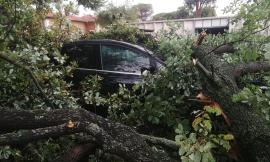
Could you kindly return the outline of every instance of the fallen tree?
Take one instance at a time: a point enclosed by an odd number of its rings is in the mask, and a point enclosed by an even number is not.
[[[175,161],[165,153],[153,151],[146,142],[165,146],[173,149],[177,149],[177,145],[172,141],[138,134],[136,131],[122,124],[109,121],[109,120],[96,115],[83,109],[62,109],[46,111],[47,110],[21,110],[5,108],[0,108],[1,115],[0,122],[0,145],[22,145],[31,142],[52,137],[59,137],[65,135],[83,132],[92,140],[76,146],[60,159],[56,161],[81,161],[90,154],[97,148],[100,148],[106,152],[130,161]],[[230,128],[235,137],[240,149],[243,158],[247,161],[270,161],[270,130],[265,120],[250,107],[244,104],[235,103],[231,101],[232,95],[240,91],[237,84],[237,79],[243,75],[250,73],[258,72],[262,70],[269,71],[270,67],[268,63],[262,62],[254,62],[246,64],[233,65],[229,64],[221,59],[222,53],[232,53],[235,51],[232,46],[227,44],[213,50],[199,46],[203,40],[204,35],[202,34],[197,42],[197,44],[194,48],[193,56],[201,76],[201,81],[204,86],[203,91],[214,100],[220,104],[225,114],[227,115],[230,122]],[[12,64],[13,62],[4,59]]]
[[[246,64],[233,65],[221,60],[222,53],[233,53],[234,51],[232,45],[226,44],[215,49],[208,49],[200,45],[206,33],[201,33],[194,49],[193,56],[196,65],[200,73],[201,82],[203,86],[203,92],[212,98],[212,99],[220,104],[223,110],[228,117],[231,124],[230,128],[235,137],[240,149],[242,157],[245,161],[260,162],[266,162],[270,161],[270,129],[266,120],[251,107],[245,104],[237,103],[232,102],[232,96],[240,91],[240,89],[237,84],[237,79],[243,75],[263,71],[270,71],[270,65],[265,62],[254,62]]]
[[[44,110],[21,110],[5,108],[0,108],[1,115],[0,122],[0,145],[20,145],[46,138],[55,137],[82,132],[92,139],[76,146],[60,159],[55,161],[73,161],[71,162],[81,161],[90,154],[94,152],[95,149],[100,148],[106,152],[130,161],[175,161],[165,153],[153,151],[146,142],[153,144],[161,145],[176,150],[178,146],[172,141],[139,134],[134,130],[126,126],[119,123],[115,123],[83,109],[62,109],[46,111]],[[231,125],[231,130],[234,135],[239,146],[243,158],[247,161],[270,161],[270,130],[265,120],[250,107],[244,104],[234,103],[231,101],[232,95],[240,91],[236,80],[243,75],[269,69],[269,64],[264,62],[254,62],[247,64],[231,65],[221,60],[222,53],[232,53],[235,51],[232,46],[227,44],[213,50],[199,46],[203,40],[204,35],[201,35],[194,49],[193,57],[201,75],[201,81],[204,86],[203,91],[222,106],[224,113],[227,115]],[[4,59],[12,64],[13,62]]]

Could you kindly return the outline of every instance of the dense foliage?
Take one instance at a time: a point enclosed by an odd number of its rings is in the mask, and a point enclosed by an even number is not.
[[[138,18],[137,11],[136,9],[126,5],[119,6],[115,6],[112,4],[110,4],[106,7],[107,8],[100,11],[99,12],[97,16],[97,23],[103,27],[107,26],[108,25],[112,24],[120,20],[122,20],[128,22],[135,22],[137,19]]]
[[[216,16],[216,13],[215,6],[211,4],[215,4],[215,1],[208,1],[204,2],[200,8],[198,10],[200,11],[196,11],[194,12],[195,5],[195,1],[193,0],[186,0],[184,6],[178,7],[179,8],[175,11],[166,13],[161,13],[157,14],[152,17],[152,20],[163,20],[180,19],[191,18],[196,17],[196,13],[199,12],[200,15],[197,17],[212,17]],[[199,4],[199,1],[198,2]]]
[[[133,5],[126,4],[119,6],[115,6],[114,4],[110,3],[106,6],[106,7],[98,12],[97,17],[97,23],[103,27],[105,27],[108,25],[110,25],[119,21],[120,20],[130,23],[133,23],[139,21],[144,21],[148,19],[152,14],[153,13],[153,9],[151,4],[146,4],[142,3],[135,5],[131,6]]]
[[[197,17],[202,17],[207,15],[204,15],[206,10],[209,10],[210,12],[208,13],[211,13],[210,9],[211,10],[214,10],[215,6],[216,0],[185,0],[185,5],[190,9],[193,11],[195,10],[194,14],[196,18]],[[213,14],[212,16],[214,16]]]
[[[151,134],[157,136],[162,136],[168,138],[175,136],[174,130],[177,128],[177,133],[182,134],[176,137],[176,141],[180,146],[180,155],[183,160],[190,160],[207,159],[211,161],[214,158],[211,152],[212,148],[218,148],[219,151],[229,150],[230,146],[228,141],[232,140],[233,135],[216,134],[212,132],[212,125],[210,117],[206,112],[215,113],[215,108],[208,107],[203,111],[201,106],[188,100],[191,98],[196,98],[196,94],[200,91],[202,85],[199,84],[197,73],[193,65],[190,60],[192,51],[194,36],[188,35],[177,34],[178,24],[172,24],[170,30],[159,33],[156,39],[151,39],[152,41],[144,38],[145,42],[139,42],[148,45],[156,44],[159,48],[154,51],[164,59],[167,67],[155,74],[146,73],[142,82],[133,86],[132,90],[128,90],[124,85],[120,85],[118,92],[108,96],[99,94],[93,96],[93,90],[86,88],[84,94],[88,94],[84,97],[86,104],[93,103],[109,107],[109,118],[116,121],[135,127],[140,133]],[[138,38],[144,36],[144,33],[139,32],[138,29],[128,26],[121,26],[121,24],[110,26],[106,32],[90,35],[90,38],[114,38],[134,43],[139,43],[134,37]],[[93,77],[88,82],[95,86],[98,86],[97,81],[103,79],[98,77]],[[186,130],[184,134],[177,127],[181,127],[184,123]],[[184,152],[183,148],[189,149],[194,144],[194,151],[187,150]],[[206,125],[206,129],[204,126],[200,129],[201,122]],[[196,141],[196,133],[200,137]],[[200,143],[201,148],[197,148]],[[96,81],[93,84],[93,79]],[[203,128],[205,132],[202,133]],[[201,150],[196,152],[197,149]]]
[[[178,11],[175,11],[167,13],[161,13],[157,14],[152,17],[152,20],[165,20],[178,19],[182,19],[191,17],[191,14],[189,9],[185,6],[181,7],[180,7],[176,10]]]
[[[153,11],[152,4],[148,4],[140,3],[138,4],[133,6],[132,9],[133,7],[136,11],[137,9],[137,12],[138,16],[141,21],[146,21],[153,13]]]

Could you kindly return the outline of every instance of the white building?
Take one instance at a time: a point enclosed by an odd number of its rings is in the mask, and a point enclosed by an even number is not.
[[[171,23],[178,23],[182,25],[181,29],[178,30],[181,32],[186,32],[191,34],[201,32],[202,30],[206,30],[206,32],[214,34],[220,33],[224,33],[225,30],[228,31],[236,30],[242,27],[242,23],[237,24],[233,24],[229,22],[232,17],[225,16],[223,17],[211,17],[197,18],[179,19],[171,20],[151,21],[147,21],[135,23],[132,24],[136,26],[140,29],[147,31],[153,32],[157,32],[161,30],[161,29],[165,29],[168,28],[168,24]]]

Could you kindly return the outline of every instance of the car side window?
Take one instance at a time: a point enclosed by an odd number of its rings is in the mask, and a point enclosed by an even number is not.
[[[80,68],[95,69],[101,69],[100,49],[100,46],[98,45],[80,45],[76,46],[76,51],[75,56],[76,60],[78,63]]]
[[[105,70],[116,71],[125,72],[138,73],[140,74],[142,69],[145,68],[149,69],[150,67],[150,58],[140,53],[120,46],[108,45],[102,45],[101,48],[103,69]]]

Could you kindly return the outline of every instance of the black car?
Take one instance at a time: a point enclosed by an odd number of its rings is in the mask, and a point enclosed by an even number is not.
[[[87,40],[79,41],[68,43],[63,45],[62,52],[63,54],[67,54],[70,58],[78,63],[79,67],[76,71],[74,75],[74,81],[76,82],[80,81],[88,75],[100,75],[103,79],[103,86],[104,86],[110,89],[113,89],[120,84],[125,84],[128,86],[140,81],[142,73],[146,70],[153,72],[164,66],[164,63],[158,58],[154,56],[152,52],[141,46],[136,45],[121,41],[112,40],[106,39],[101,39],[97,40]]]

